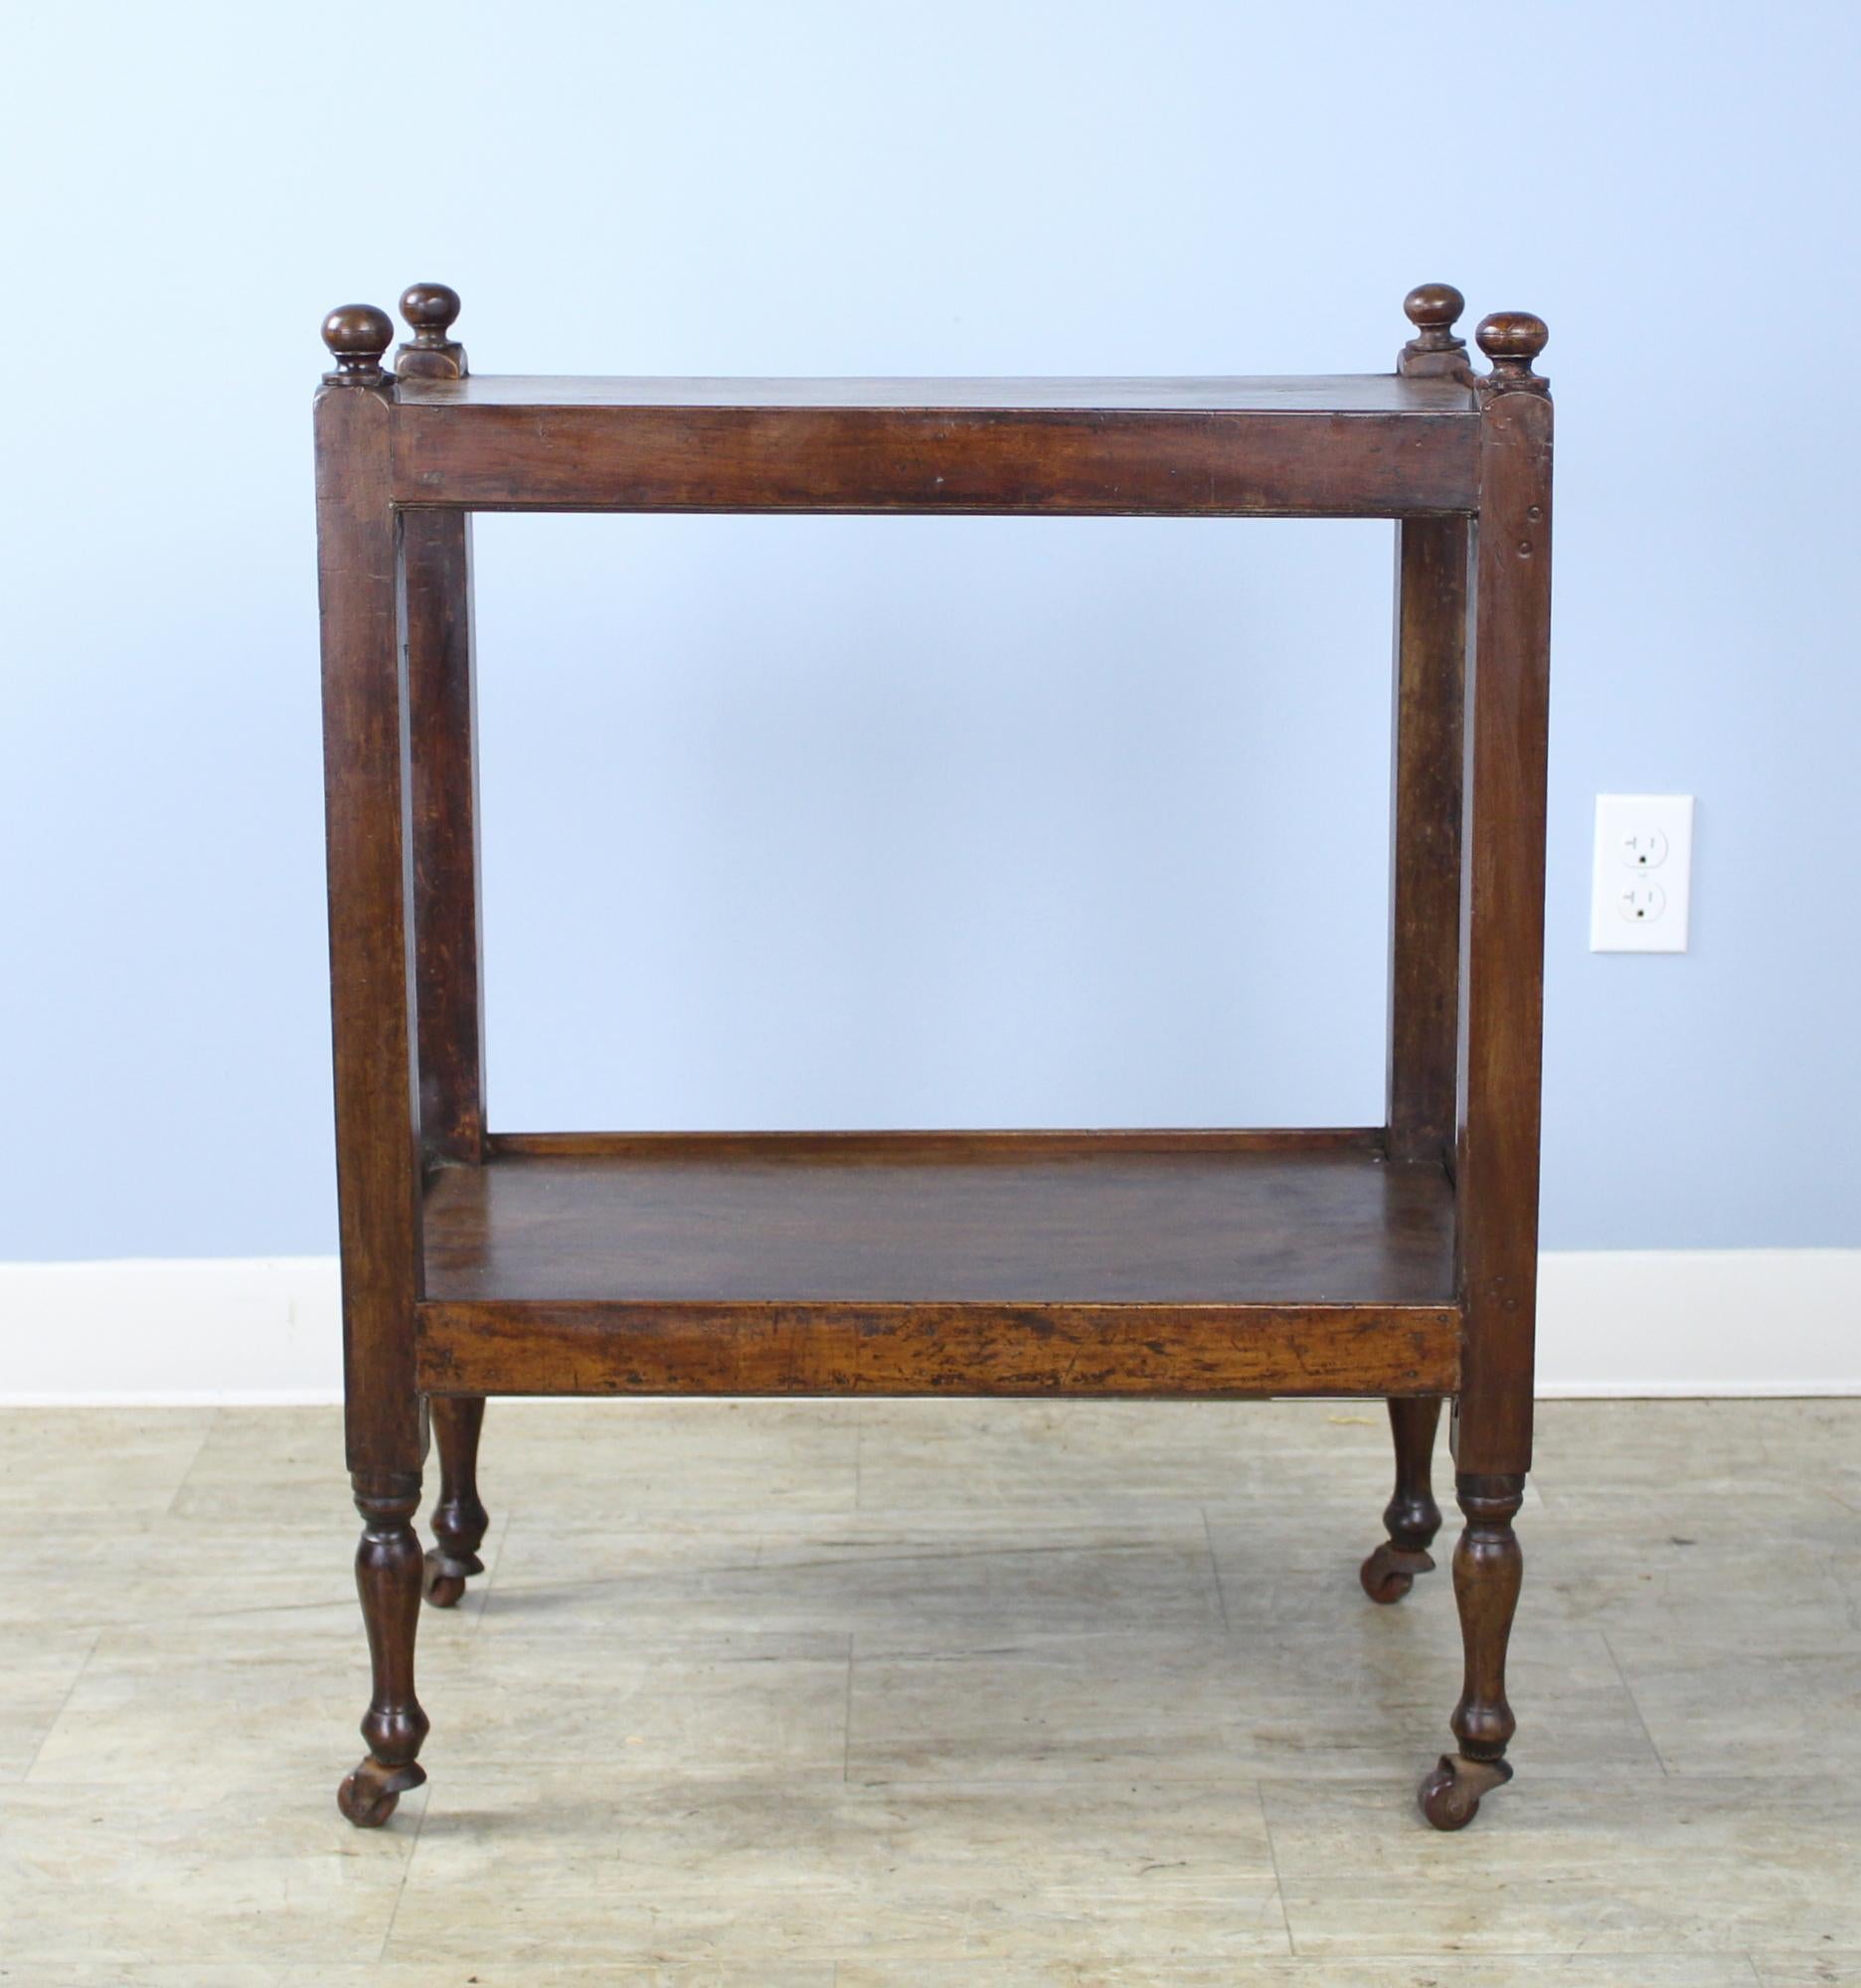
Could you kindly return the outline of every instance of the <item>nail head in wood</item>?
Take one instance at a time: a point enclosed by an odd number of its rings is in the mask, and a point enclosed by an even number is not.
[[[464,348],[447,335],[462,306],[458,293],[445,284],[427,282],[411,285],[401,297],[400,310],[415,335],[397,350],[396,369],[399,378],[462,379],[467,372]]]
[[[1408,376],[1462,375],[1466,372],[1465,341],[1454,334],[1453,325],[1466,308],[1463,294],[1450,284],[1436,282],[1419,285],[1404,299],[1404,311],[1416,329],[1416,334],[1404,347],[1398,362],[1398,371]]]
[[[1481,351],[1491,363],[1492,370],[1482,383],[1487,392],[1526,391],[1546,393],[1547,383],[1533,373],[1533,363],[1548,342],[1548,328],[1541,318],[1526,312],[1496,312],[1485,317],[1476,328],[1475,339]]]
[[[332,385],[373,386],[385,378],[380,362],[393,336],[393,323],[385,312],[371,305],[349,304],[330,311],[321,327],[323,341],[336,362],[334,370],[322,377]]]

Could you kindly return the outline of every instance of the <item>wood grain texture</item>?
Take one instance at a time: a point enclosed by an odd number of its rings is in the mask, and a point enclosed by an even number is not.
[[[1387,1539],[1366,1561],[1360,1571],[1360,1582],[1373,1600],[1386,1605],[1402,1598],[1411,1589],[1416,1574],[1433,1570],[1435,1564],[1429,1551],[1440,1524],[1440,1513],[1432,1493],[1432,1465],[1441,1407],[1439,1399],[1415,1400],[1391,1399],[1387,1405],[1395,1453],[1395,1489],[1383,1516]]]
[[[1466,714],[1457,1153],[1459,1281],[1466,1312],[1465,1368],[1453,1434],[1457,1469],[1477,1476],[1523,1474],[1530,1465],[1538,1220],[1550,594],[1552,407],[1541,391],[1491,392],[1482,420],[1480,498]]]
[[[399,502],[504,510],[707,511],[1105,515],[1398,516],[1465,512],[1474,500],[1476,420],[1464,413],[1133,408],[1128,409],[870,407],[440,403],[407,390],[396,419],[394,494]],[[423,389],[461,395],[484,388],[477,380]]]
[[[1110,1133],[1077,1146],[1012,1134],[978,1142],[959,1134],[867,1135],[842,1142],[784,1135],[688,1135],[635,1150],[525,1154],[496,1145],[485,1166],[438,1169],[426,1195],[424,1294],[434,1300],[619,1301],[640,1304],[891,1303],[1016,1305],[1452,1304],[1452,1194],[1440,1166],[1387,1164],[1376,1150],[1330,1144],[1258,1148],[1194,1139],[1180,1146]]]
[[[418,1480],[410,1490],[380,1495],[357,1488],[356,1502],[365,1522],[355,1561],[356,1583],[371,1656],[373,1695],[360,1727],[369,1752],[340,1785],[337,1799],[340,1812],[357,1827],[378,1828],[390,1819],[401,1795],[426,1779],[417,1757],[430,1726],[415,1690],[415,1653],[421,1601],[422,1555],[412,1522],[419,1503]]]
[[[1504,1756],[1517,1725],[1506,1694],[1506,1663],[1510,1636],[1522,1582],[1523,1561],[1512,1523],[1521,1506],[1525,1482],[1523,1474],[1483,1475],[1456,1472],[1456,1494],[1466,1522],[1453,1556],[1453,1585],[1462,1634],[1464,1668],[1462,1693],[1449,1722],[1458,1747],[1424,1778],[1419,1794],[1423,1813],[1436,1828],[1452,1831],[1464,1827],[1476,1816],[1483,1795],[1511,1779],[1513,1770]]]
[[[429,1520],[434,1543],[425,1556],[423,1589],[426,1601],[438,1607],[453,1607],[462,1595],[468,1578],[485,1571],[477,1553],[490,1522],[477,1488],[477,1462],[485,1408],[482,1397],[441,1397],[430,1402],[431,1420],[440,1466],[439,1492]]]
[[[481,1155],[484,1132],[484,1053],[481,1020],[481,961],[470,518],[464,513],[419,510],[406,513],[403,530],[406,588],[408,684],[413,738],[412,778],[422,1142],[429,1158],[471,1162]]]
[[[376,1673],[367,1756],[340,1797],[351,1821],[378,1824],[423,1776],[413,1672],[423,1397],[436,1398],[442,1485],[426,1591],[445,1606],[479,1568],[476,1450],[485,1395],[1388,1396],[1398,1482],[1364,1587],[1389,1601],[1432,1562],[1431,1456],[1439,1401],[1452,1396],[1459,1496],[1470,1523],[1455,1564],[1467,1667],[1454,1753],[1423,1785],[1428,1819],[1457,1829],[1509,1772],[1503,1660],[1520,1568],[1511,1529],[1530,1457],[1540,1061],[1551,406],[1533,365],[1549,334],[1529,313],[1495,313],[1475,335],[1493,370],[1475,381],[1455,331],[1460,293],[1430,282],[1405,302],[1414,331],[1394,375],[1247,380],[786,381],[471,379],[452,331],[459,300],[444,284],[414,285],[398,382],[381,370],[392,327],[369,305],[331,312],[317,424],[337,1105],[350,1465],[367,1528],[357,1570]],[[470,509],[1369,517],[1399,519],[1389,1080],[1385,1127],[1344,1131],[494,1135],[484,1128],[468,519]]]
[[[1453,334],[1453,325],[1465,308],[1463,293],[1450,284],[1432,282],[1417,286],[1405,299],[1404,310],[1417,332],[1402,348],[1397,361],[1397,374],[1409,379],[1445,378],[1470,386],[1470,369],[1464,341]]]
[[[1391,932],[1388,1035],[1387,1119],[1390,1151],[1395,1158],[1451,1157],[1455,1120],[1463,731],[1462,710],[1470,528],[1460,519],[1411,519],[1400,524],[1397,532],[1394,697],[1392,721]]]
[[[796,1158],[817,1161],[943,1161],[1154,1155],[1165,1156],[1339,1153],[1374,1158],[1386,1151],[1382,1127],[1327,1127],[1319,1128],[1003,1128],[911,1130],[488,1132],[487,1152],[507,1156],[651,1159]]]
[[[914,378],[576,377],[496,375],[404,378],[397,397],[403,407],[464,410],[511,407],[534,412],[572,408],[890,411],[938,414],[960,411],[1112,413],[1147,411],[1177,414],[1232,412],[1401,414],[1434,419],[1458,416],[1470,427],[1477,419],[1477,403],[1465,380],[1423,379],[1388,373],[1361,375],[1175,378]]]
[[[1178,1397],[1437,1395],[1451,1393],[1457,1379],[1459,1326],[1455,1307],[1068,1305],[465,1302],[426,1301],[419,1308],[422,1385],[437,1395],[878,1395]]]
[[[390,409],[383,389],[348,383],[324,386],[314,405],[338,1197],[343,1282],[348,1458],[359,1491],[398,1492],[419,1479],[422,1449],[419,1404],[414,1381],[413,1310],[421,1259],[421,1168],[417,1142],[410,798],[398,583],[398,525],[387,488]]]

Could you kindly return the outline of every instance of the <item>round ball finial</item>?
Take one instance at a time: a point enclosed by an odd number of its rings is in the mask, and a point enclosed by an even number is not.
[[[418,341],[432,344],[442,343],[449,328],[460,313],[461,301],[457,293],[447,285],[436,283],[416,283],[405,291],[400,302],[401,313],[415,333]]]
[[[1452,328],[1465,306],[1461,292],[1449,283],[1432,282],[1416,286],[1404,300],[1404,311],[1416,330],[1398,357],[1397,373],[1413,378],[1447,378],[1464,382],[1467,375],[1465,344]]]
[[[1449,331],[1466,308],[1463,294],[1450,284],[1434,282],[1416,286],[1404,300],[1404,312],[1421,333]]]
[[[401,299],[400,309],[412,331],[412,338],[397,349],[396,374],[402,380],[456,380],[464,378],[467,370],[464,348],[450,337],[450,329],[459,314],[462,303],[456,291],[440,282],[421,282],[408,287]]]
[[[1523,312],[1498,312],[1489,315],[1480,322],[1475,335],[1481,351],[1496,364],[1502,358],[1531,362],[1541,353],[1548,341],[1548,329],[1543,320],[1532,314]]]
[[[323,377],[335,384],[370,385],[384,378],[380,362],[393,336],[393,323],[385,312],[371,305],[353,304],[339,307],[328,314],[321,327],[323,341],[337,363],[334,371]]]
[[[1526,312],[1496,312],[1484,318],[1475,331],[1476,342],[1493,367],[1488,379],[1493,391],[1521,388],[1544,392],[1544,382],[1533,373],[1533,363],[1548,342],[1548,328],[1541,318]]]

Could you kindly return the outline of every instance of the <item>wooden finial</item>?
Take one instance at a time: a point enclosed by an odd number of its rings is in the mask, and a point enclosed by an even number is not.
[[[397,348],[396,373],[401,378],[459,379],[467,375],[465,348],[447,335],[461,308],[460,296],[448,286],[437,283],[418,283],[405,290],[399,307],[415,336]]]
[[[1404,311],[1416,328],[1416,333],[1399,354],[1398,372],[1407,376],[1465,376],[1467,369],[1465,341],[1453,334],[1453,325],[1465,308],[1465,299],[1457,289],[1446,283],[1425,283],[1412,290],[1404,300]]]
[[[322,376],[328,384],[348,386],[375,386],[386,378],[380,362],[393,336],[392,322],[386,313],[372,305],[352,304],[336,308],[327,315],[321,328],[323,341],[336,361],[335,370]]]
[[[1548,342],[1548,329],[1543,320],[1526,312],[1498,312],[1489,315],[1479,323],[1475,335],[1477,344],[1493,368],[1479,383],[1487,394],[1521,391],[1548,394],[1548,383],[1533,373],[1533,362]]]

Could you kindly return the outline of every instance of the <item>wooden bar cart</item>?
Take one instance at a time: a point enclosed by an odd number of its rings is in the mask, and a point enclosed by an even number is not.
[[[1495,314],[1476,333],[1491,370],[1475,375],[1454,328],[1462,297],[1434,283],[1406,299],[1414,331],[1393,374],[1308,379],[779,381],[469,377],[449,288],[422,283],[401,300],[413,334],[386,368],[391,320],[372,306],[339,308],[322,327],[333,361],[315,403],[335,1071],[349,1467],[364,1526],[356,1572],[374,1669],[364,1758],[339,1793],[351,1822],[377,1826],[423,1776],[413,1658],[422,1597],[444,1608],[482,1569],[475,1455],[488,1395],[917,1395],[1387,1398],[1397,1486],[1362,1585],[1380,1603],[1407,1592],[1440,1525],[1429,1471],[1441,1403],[1449,1400],[1462,1533],[1452,1564],[1466,1658],[1450,1752],[1421,1784],[1428,1821],[1457,1829],[1510,1773],[1504,1661],[1522,1569],[1513,1527],[1530,1461],[1538,1173],[1552,407],[1533,365],[1548,336],[1535,316]],[[491,1132],[483,1103],[469,514],[481,510],[1371,517],[1397,521],[1392,917],[1387,1123],[1362,1130],[671,1134]],[[414,1533],[431,1414],[441,1474],[429,1553]]]

